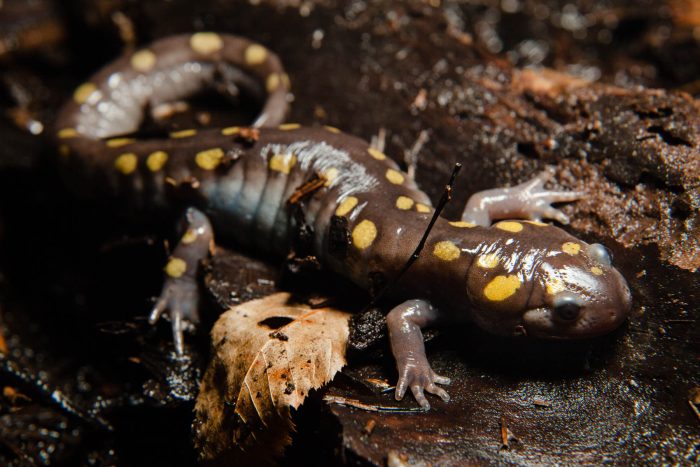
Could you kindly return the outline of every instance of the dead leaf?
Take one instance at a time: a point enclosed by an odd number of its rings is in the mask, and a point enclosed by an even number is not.
[[[349,313],[329,308],[312,309],[308,306],[288,303],[290,295],[286,293],[280,293],[239,305],[222,314],[211,332],[214,355],[202,381],[195,409],[195,442],[204,463],[233,463],[272,462],[291,441],[290,433],[294,428],[290,415],[290,409],[300,407],[310,390],[319,388],[331,380],[345,364],[345,350],[349,333],[348,325]]]

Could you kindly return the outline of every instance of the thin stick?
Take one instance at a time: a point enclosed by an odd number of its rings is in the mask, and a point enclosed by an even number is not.
[[[425,143],[429,140],[429,136],[427,130],[422,130],[410,150],[404,152],[404,161],[407,165],[407,174],[411,180],[415,180],[415,176],[416,168],[418,160],[418,155],[422,149]]]
[[[56,389],[52,390],[48,384],[36,377],[28,370],[23,368],[16,362],[7,358],[4,353],[0,353],[0,374],[7,375],[18,383],[18,385],[26,387],[33,392],[37,399],[45,401],[50,405],[57,408],[67,415],[75,417],[82,422],[86,422],[99,428],[109,431],[113,431],[113,427],[98,414],[90,410],[86,410],[79,407],[66,397],[60,390]]]
[[[395,406],[389,406],[378,404],[368,404],[355,399],[351,399],[340,396],[330,395],[326,395],[323,400],[325,402],[358,409],[370,412],[395,412],[404,413],[423,412],[426,410],[422,408],[407,408]]]
[[[509,449],[509,443],[508,428],[505,416],[501,416],[501,440],[502,442],[501,449]]]
[[[380,127],[378,131],[377,135],[373,135],[371,139],[370,146],[371,147],[383,153],[385,149],[386,135],[386,130],[384,127]]]
[[[700,421],[700,412],[695,404],[690,400],[688,400],[689,406],[690,404],[691,409],[695,414],[698,418]]]
[[[458,174],[462,167],[461,163],[455,163],[450,179],[444,190],[433,215],[421,239],[413,253],[396,276],[389,281],[371,301],[365,310],[374,307],[390,288],[394,286],[418,258],[425,245],[428,237],[435,223],[446,205],[451,199],[454,182]]]

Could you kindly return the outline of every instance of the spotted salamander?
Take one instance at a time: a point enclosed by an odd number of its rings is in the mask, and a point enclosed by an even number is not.
[[[106,66],[78,88],[57,117],[56,137],[61,165],[90,186],[127,198],[135,207],[170,208],[182,205],[187,228],[166,264],[164,288],[150,316],[152,323],[166,313],[172,321],[176,350],[183,352],[183,330],[198,322],[196,277],[200,261],[210,253],[214,231],[243,245],[285,254],[301,228],[306,228],[314,256],[326,267],[366,288],[396,276],[419,242],[434,211],[429,198],[393,160],[364,141],[331,127],[307,128],[285,122],[290,84],[278,58],[264,47],[241,38],[209,31],[161,39]],[[425,390],[448,401],[448,393],[438,385],[450,380],[433,372],[426,358],[421,328],[444,319],[467,317],[482,328],[496,334],[565,339],[582,338],[607,333],[622,323],[630,312],[631,294],[623,277],[611,264],[611,257],[603,245],[586,243],[541,219],[568,220],[550,203],[577,200],[583,194],[545,190],[546,175],[542,174],[516,187],[479,192],[470,198],[460,220],[437,219],[422,254],[392,290],[393,306],[386,319],[399,374],[395,395],[400,400],[409,387],[420,405],[429,408]],[[134,136],[149,109],[155,117],[176,107],[177,102],[198,91],[212,86],[234,94],[242,89],[264,96],[261,114],[252,126],[217,129],[188,129],[171,133],[168,138],[139,138]],[[303,220],[294,214],[294,198],[302,199]]]

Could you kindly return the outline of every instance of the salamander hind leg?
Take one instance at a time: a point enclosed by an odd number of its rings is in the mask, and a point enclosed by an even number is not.
[[[570,220],[562,211],[551,206],[552,203],[567,202],[578,200],[585,196],[585,192],[552,191],[544,188],[544,184],[551,178],[551,174],[545,171],[527,182],[508,188],[486,190],[476,193],[470,197],[462,214],[462,221],[468,222],[483,226],[489,226],[493,220],[511,218],[528,219],[538,221],[545,219],[553,219],[567,225]]]
[[[439,375],[434,372],[427,361],[421,328],[433,323],[437,317],[437,311],[426,300],[409,300],[393,308],[386,317],[392,352],[396,360],[399,377],[396,387],[395,398],[400,401],[409,387],[416,400],[424,409],[428,410],[430,405],[424,394],[425,391],[437,395],[444,401],[449,401],[449,396],[447,392],[435,384],[449,384],[451,379]]]
[[[201,261],[209,255],[213,237],[212,227],[206,215],[194,208],[188,208],[184,217],[186,229],[172,253],[164,269],[165,273],[165,281],[160,295],[149,317],[149,322],[154,325],[162,315],[166,315],[170,318],[176,352],[181,356],[184,352],[184,331],[191,329],[199,322],[199,302],[200,296],[197,276]]]

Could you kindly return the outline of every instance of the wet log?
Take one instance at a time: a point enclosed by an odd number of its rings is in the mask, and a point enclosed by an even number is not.
[[[377,464],[394,461],[454,464],[458,462],[516,463],[697,462],[698,419],[687,399],[699,367],[692,348],[700,336],[693,310],[697,310],[700,258],[700,150],[700,114],[693,96],[680,92],[596,82],[549,69],[521,69],[486,51],[466,32],[453,29],[447,8],[382,2],[356,13],[328,11],[316,3],[309,20],[296,23],[295,37],[313,37],[317,24],[323,34],[318,46],[305,47],[269,31],[258,37],[280,52],[290,70],[296,99],[292,118],[303,123],[329,124],[368,138],[382,128],[387,131],[388,154],[401,162],[423,130],[430,136],[420,150],[416,174],[419,184],[437,201],[455,161],[465,166],[446,216],[456,216],[470,192],[521,182],[546,166],[554,167],[557,187],[588,192],[586,199],[563,208],[572,219],[571,232],[610,247],[635,296],[634,315],[626,327],[600,340],[578,343],[525,342],[496,338],[469,327],[445,330],[429,346],[429,357],[436,370],[453,378],[449,404],[432,398],[433,410],[416,414],[414,401],[396,402],[376,381],[395,382],[396,374],[386,344],[380,316],[359,315],[350,347],[365,350],[324,394],[326,402],[317,409],[338,433],[336,450],[346,462]],[[284,16],[267,18],[275,25],[289,20]],[[248,35],[257,33],[240,25]]]

